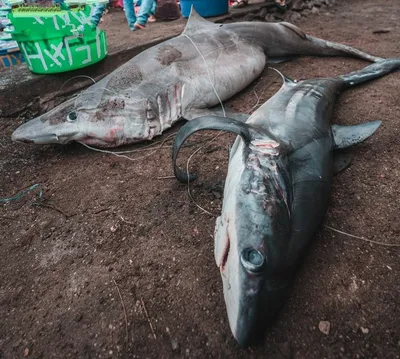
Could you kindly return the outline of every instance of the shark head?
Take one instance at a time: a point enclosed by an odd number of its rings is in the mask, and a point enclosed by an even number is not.
[[[196,131],[214,129],[229,131],[240,135],[231,150],[228,171],[225,186],[222,212],[216,221],[215,236],[215,259],[221,274],[224,296],[230,327],[235,338],[241,346],[248,346],[275,316],[282,305],[290,279],[290,270],[284,266],[291,232],[291,215],[290,210],[292,199],[290,178],[284,148],[267,133],[248,124],[224,118],[214,117],[204,117],[193,120],[181,128],[175,140],[173,151],[174,171],[178,180],[184,183],[195,178],[193,174],[188,174],[176,166],[176,159],[183,142]]]
[[[12,141],[39,144],[64,144],[75,141],[99,147],[115,147],[125,144],[151,139],[162,132],[156,106],[148,99],[140,97],[128,97],[108,94],[94,104],[87,100],[89,96],[86,92],[85,96],[78,97],[70,99],[44,114],[27,122],[16,129],[12,135]]]
[[[280,154],[280,145],[269,137],[261,140],[252,140],[249,147],[239,138],[232,150],[225,184],[223,208],[221,216],[217,218],[215,230],[215,261],[220,270],[227,313],[231,330],[235,338],[241,346],[248,346],[277,313],[282,303],[282,298],[288,283],[286,276],[282,269],[285,258],[285,243],[289,238],[291,229],[290,222],[290,187],[289,178],[284,161]]]

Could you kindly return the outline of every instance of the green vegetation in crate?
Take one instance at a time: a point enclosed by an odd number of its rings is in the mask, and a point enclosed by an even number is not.
[[[31,6],[12,6],[12,10],[8,16],[15,30],[10,31],[15,42],[17,41],[26,60],[26,64],[33,73],[54,73],[68,71],[84,67],[102,60],[106,55],[108,51],[107,41],[105,32],[93,25],[90,19],[91,6],[82,1],[66,1],[62,8],[58,6],[47,7]]]

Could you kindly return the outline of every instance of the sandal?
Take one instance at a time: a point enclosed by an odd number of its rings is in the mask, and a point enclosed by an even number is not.
[[[248,5],[248,0],[237,0],[239,1],[235,1],[232,5],[232,8],[242,8]]]
[[[275,0],[274,3],[280,10],[286,10],[287,8],[287,1],[285,0]]]

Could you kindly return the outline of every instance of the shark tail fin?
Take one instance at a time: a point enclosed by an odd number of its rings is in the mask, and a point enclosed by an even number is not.
[[[400,68],[400,61],[399,57],[394,59],[384,59],[376,62],[360,70],[356,71],[350,73],[345,75],[339,76],[340,79],[344,81],[346,87],[350,87],[375,79],[379,78],[399,68]]]

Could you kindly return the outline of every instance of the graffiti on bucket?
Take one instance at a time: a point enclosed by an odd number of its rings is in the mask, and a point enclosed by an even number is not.
[[[57,44],[50,44],[47,49],[42,49],[38,42],[29,42],[29,49],[27,49],[28,44],[21,42],[21,48],[24,54],[28,67],[32,70],[32,60],[40,60],[45,71],[47,71],[49,67],[59,66],[59,67],[63,66],[63,62],[67,60],[70,67],[77,65],[85,65],[91,63],[95,56],[98,60],[102,55],[107,53],[107,46],[105,38],[106,37],[100,36],[100,30],[96,28],[96,35],[95,39],[96,43],[95,50],[88,44],[84,44],[81,46],[77,46],[77,41],[79,42],[81,36],[68,36],[60,39]],[[81,51],[87,55],[82,59],[81,53],[77,56]],[[36,49],[31,49],[33,44]],[[79,63],[76,63],[77,58]]]

